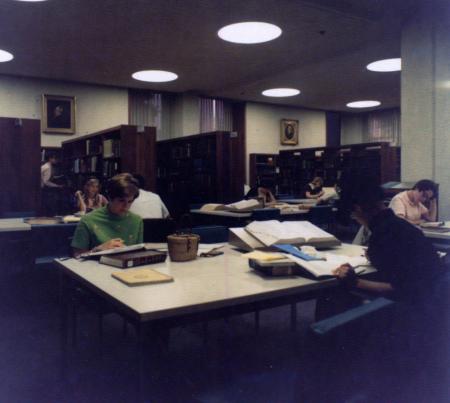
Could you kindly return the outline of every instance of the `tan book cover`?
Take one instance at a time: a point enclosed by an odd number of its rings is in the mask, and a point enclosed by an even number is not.
[[[118,280],[130,286],[134,286],[148,284],[154,284],[174,281],[173,277],[148,268],[142,268],[140,269],[129,269],[124,271],[114,272],[110,275]]]

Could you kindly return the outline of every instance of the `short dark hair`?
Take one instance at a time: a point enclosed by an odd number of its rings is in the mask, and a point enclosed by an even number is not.
[[[109,199],[112,200],[115,198],[132,197],[135,199],[139,196],[139,183],[131,174],[127,173],[122,173],[116,175],[108,180],[106,187],[106,193]]]
[[[144,189],[145,187],[145,179],[142,174],[137,173],[133,173],[132,176],[138,181],[138,185],[140,189]]]
[[[377,178],[364,176],[352,176],[346,181],[341,183],[341,191],[340,196],[342,208],[348,212],[352,211],[355,205],[358,205],[364,209],[371,209],[378,206],[384,199],[384,195]]]
[[[435,195],[437,191],[437,187],[435,183],[432,181],[428,179],[422,179],[415,184],[413,188],[414,190],[418,190],[419,192],[426,191],[432,191],[434,195]]]

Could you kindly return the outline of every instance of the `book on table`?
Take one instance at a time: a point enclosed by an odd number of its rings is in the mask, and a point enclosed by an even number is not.
[[[270,247],[275,244],[286,244],[301,245],[305,244],[322,247],[328,247],[337,246],[341,244],[339,240],[333,235],[307,221],[288,221],[280,222],[276,220],[269,220],[267,221],[254,221],[246,226],[245,231],[262,243],[265,247]]]
[[[280,259],[270,260],[264,260],[264,258],[255,259],[249,258],[249,266],[258,271],[271,276],[296,275],[301,275],[306,272],[316,278],[323,278],[332,277],[335,269],[344,264],[350,264],[355,270],[357,274],[364,272],[369,265],[367,258],[363,256],[349,256],[336,254],[335,253],[320,253],[320,260],[307,260],[288,254],[284,254]]]
[[[110,275],[114,278],[124,283],[129,286],[135,286],[149,284],[156,284],[161,283],[170,282],[174,281],[173,277],[159,272],[148,268],[141,268],[139,269],[130,269],[118,272],[114,272]]]
[[[100,256],[107,255],[117,254],[121,253],[134,251],[138,250],[145,249],[145,243],[142,243],[138,244],[120,247],[94,252],[89,251],[80,255],[81,258],[87,258]]]
[[[200,209],[200,211],[220,211],[243,212],[248,212],[261,207],[259,201],[255,199],[249,199],[247,200],[242,200],[234,203],[228,204],[224,204],[208,203],[203,205]]]
[[[149,250],[145,250],[143,251],[131,252],[118,254],[108,255],[102,255],[100,258],[100,263],[116,267],[123,268],[129,268],[138,266],[142,265],[160,263],[165,261],[167,255],[165,252]]]

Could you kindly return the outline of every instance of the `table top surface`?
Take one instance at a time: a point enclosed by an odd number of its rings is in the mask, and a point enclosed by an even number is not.
[[[0,232],[6,232],[23,231],[27,231],[31,230],[31,225],[23,221],[23,218],[13,218],[9,219],[0,219]]]
[[[435,232],[426,228],[421,228],[423,232],[426,237],[431,238],[445,240],[450,240],[450,231],[448,232],[440,233],[442,232]],[[450,221],[445,221],[445,224],[439,228],[449,228],[450,230]]]
[[[214,309],[308,292],[336,286],[337,281],[333,278],[318,281],[298,276],[280,277],[266,277],[259,274],[249,267],[248,260],[240,256],[239,252],[226,245],[223,255],[210,258],[201,258],[188,262],[171,262],[169,258],[163,263],[144,266],[172,276],[173,282],[130,287],[113,278],[110,273],[122,270],[101,264],[97,261],[89,260],[82,261],[74,259],[56,261],[66,274],[84,283],[96,292],[103,294],[132,311],[141,321],[145,321],[207,311]],[[337,253],[352,256],[360,255],[363,250],[361,246],[345,244],[332,250]]]

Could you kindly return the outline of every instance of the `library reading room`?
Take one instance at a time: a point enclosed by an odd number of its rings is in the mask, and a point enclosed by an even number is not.
[[[4,0],[0,1],[0,166],[5,178],[0,190],[0,310],[3,323],[0,339],[0,402],[139,403],[448,403],[450,394],[450,1],[442,0]]]

